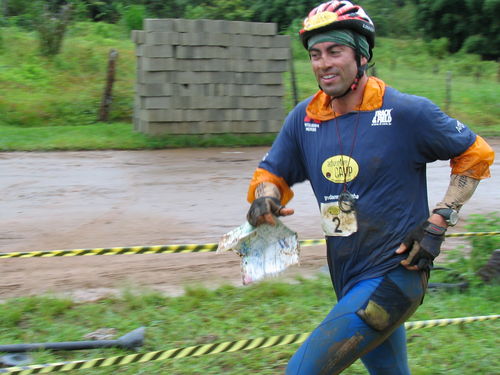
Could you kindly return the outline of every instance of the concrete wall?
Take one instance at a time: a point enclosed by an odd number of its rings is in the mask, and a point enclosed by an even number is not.
[[[146,19],[144,23],[144,31],[132,31],[132,38],[136,45],[137,65],[137,75],[134,111],[134,125],[136,130],[149,134],[262,133],[280,131],[284,118],[282,73],[287,71],[290,51],[290,40],[288,36],[277,35],[276,24],[216,20]]]

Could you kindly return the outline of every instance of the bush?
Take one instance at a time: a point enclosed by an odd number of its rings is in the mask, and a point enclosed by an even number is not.
[[[36,16],[35,25],[36,30],[39,36],[39,46],[41,54],[45,56],[56,56],[60,51],[67,28],[71,19],[72,9],[70,5],[62,6],[57,12],[54,12],[45,6]]]
[[[121,21],[126,29],[127,31],[138,30],[143,30],[143,21],[146,16],[146,10],[144,6],[140,5],[131,5],[126,7],[121,10],[121,14],[122,16]]]
[[[443,37],[438,39],[433,39],[426,43],[426,48],[429,55],[438,59],[442,59],[446,57],[448,54],[449,45],[449,41],[448,39]]]
[[[493,251],[500,248],[500,236],[482,236],[478,237],[471,237],[472,250],[470,256],[470,266],[473,272],[477,272],[482,266],[486,264]],[[476,232],[489,231],[500,231],[500,216],[498,212],[494,212],[486,215],[481,215],[475,214],[471,215],[470,223],[466,226],[467,230]]]

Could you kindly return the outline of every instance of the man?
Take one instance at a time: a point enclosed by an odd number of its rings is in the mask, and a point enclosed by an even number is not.
[[[462,123],[449,117],[427,99],[401,93],[374,77],[368,77],[365,72],[372,55],[375,30],[372,22],[362,8],[347,1],[330,1],[313,9],[305,20],[299,36],[308,52],[320,90],[314,96],[298,104],[288,116],[274,144],[255,172],[249,187],[248,198],[251,205],[246,219],[253,225],[274,224],[274,216],[292,215],[294,210],[283,206],[294,196],[290,188],[295,183],[309,179],[318,202],[327,243],[327,260],[338,302],[290,360],[286,373],[307,375],[324,374],[338,374],[360,357],[370,374],[409,374],[404,323],[421,303],[426,289],[430,266],[438,254],[447,227],[456,223],[458,211],[473,193],[480,179],[488,177],[494,154],[486,142]],[[429,215],[427,195],[425,165],[439,159],[452,161],[450,185],[443,199]]]

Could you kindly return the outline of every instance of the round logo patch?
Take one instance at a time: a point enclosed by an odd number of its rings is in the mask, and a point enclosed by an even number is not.
[[[359,166],[357,162],[349,156],[345,155],[337,155],[332,157],[325,160],[322,165],[322,172],[326,179],[335,183],[340,183],[349,182],[356,178],[359,172]]]

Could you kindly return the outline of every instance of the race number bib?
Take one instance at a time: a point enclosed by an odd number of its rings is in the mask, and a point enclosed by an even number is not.
[[[343,212],[339,207],[338,202],[333,202],[331,203],[321,203],[322,228],[326,236],[342,236],[344,237],[349,236],[357,231],[357,225],[356,212],[353,208],[350,212]]]

